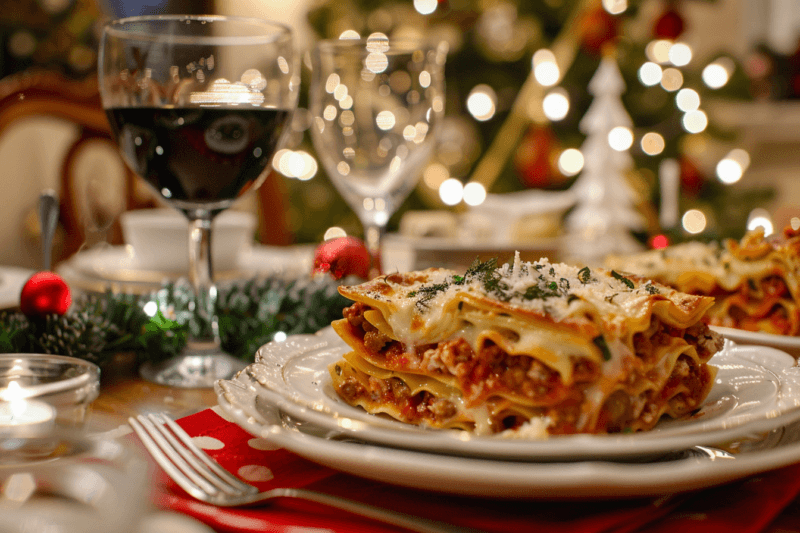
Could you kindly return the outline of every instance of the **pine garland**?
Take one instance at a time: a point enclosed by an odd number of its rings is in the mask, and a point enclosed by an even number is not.
[[[191,288],[183,282],[168,283],[155,293],[144,295],[105,293],[87,293],[79,295],[68,312],[64,316],[50,315],[40,318],[29,318],[18,311],[0,311],[0,353],[48,353],[82,358],[103,366],[117,353],[134,352],[139,362],[157,362],[178,354],[185,345],[188,332],[198,333],[204,326],[192,314],[193,294]],[[342,310],[349,302],[336,291],[339,283],[326,276],[297,280],[274,278],[253,279],[219,288],[217,310],[222,346],[228,353],[243,359],[251,358],[260,346],[272,340],[279,331],[288,334],[313,333],[342,316]]]

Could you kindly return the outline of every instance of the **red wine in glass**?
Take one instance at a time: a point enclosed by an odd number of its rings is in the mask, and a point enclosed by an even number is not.
[[[291,115],[291,111],[249,106],[235,107],[124,107],[107,109],[107,116],[119,146],[129,165],[169,203],[180,209],[201,208],[214,211],[227,208],[245,191],[260,184],[278,143],[287,127]]]

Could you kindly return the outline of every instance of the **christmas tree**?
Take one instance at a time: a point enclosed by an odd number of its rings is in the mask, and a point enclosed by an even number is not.
[[[714,139],[733,142],[736,132],[719,130],[698,106],[710,98],[749,98],[749,83],[737,60],[723,53],[707,58],[691,58],[691,51],[679,41],[685,25],[679,2],[664,0],[661,13],[647,29],[634,28],[643,0],[499,0],[322,0],[309,12],[309,21],[319,38],[336,38],[348,30],[365,37],[377,32],[392,36],[426,34],[449,41],[450,47],[446,70],[447,97],[445,117],[434,167],[389,223],[392,230],[406,209],[444,209],[437,187],[449,177],[482,185],[491,194],[533,189],[566,190],[582,172],[566,170],[558,161],[567,149],[583,149],[587,134],[579,125],[594,100],[588,86],[601,61],[603,47],[613,43],[620,72],[627,90],[621,95],[622,105],[631,118],[634,143],[628,153],[631,164],[625,176],[636,196],[624,200],[634,202],[645,223],[634,232],[640,243],[662,233],[671,241],[693,238],[712,239],[741,236],[750,210],[769,199],[771,190],[744,190],[722,183],[699,164],[696,156]],[[358,222],[319,169],[311,181],[285,180],[289,195],[297,200],[292,218],[296,241],[319,241],[327,227],[338,224],[355,235],[361,231]],[[693,208],[705,213],[709,223],[700,235],[690,235],[680,226],[661,228],[658,210],[662,193],[658,170],[664,160],[675,161],[680,169],[677,185],[681,213]],[[725,82],[712,84],[702,82],[707,65],[723,71]],[[300,131],[295,136],[293,149],[314,154],[309,141]],[[536,79],[540,64],[544,82]],[[536,57],[546,51],[551,59]],[[548,100],[561,105],[544,106]]]
[[[599,262],[609,253],[628,253],[641,249],[639,244],[633,237],[630,231],[641,231],[645,228],[642,216],[636,208],[636,197],[625,175],[634,163],[628,152],[630,129],[634,124],[622,104],[621,96],[625,91],[625,85],[612,53],[607,53],[589,84],[588,89],[595,99],[580,123],[580,128],[587,136],[580,149],[586,163],[580,176],[572,186],[579,203],[566,219],[568,245],[563,248],[572,253],[570,259],[584,263]]]

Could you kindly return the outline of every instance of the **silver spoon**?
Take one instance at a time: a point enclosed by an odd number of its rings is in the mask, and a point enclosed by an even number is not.
[[[49,189],[42,192],[39,199],[39,216],[41,228],[43,255],[43,267],[45,271],[51,270],[52,256],[52,243],[58,220],[59,206],[59,202],[58,197],[55,191]]]

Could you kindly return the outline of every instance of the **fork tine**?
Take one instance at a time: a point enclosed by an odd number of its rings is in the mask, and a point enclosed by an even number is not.
[[[139,437],[145,447],[154,459],[171,478],[182,488],[189,494],[198,499],[203,500],[207,499],[206,490],[195,483],[176,466],[167,456],[151,434],[133,417],[129,417],[128,421],[130,426]]]
[[[217,475],[241,491],[252,492],[257,492],[257,488],[243,482],[224,469],[215,461],[209,457],[207,453],[197,447],[190,436],[177,424],[173,420],[163,413],[157,415],[167,424],[172,431],[188,449],[192,451],[195,457],[200,460]]]
[[[206,494],[206,498],[210,495],[218,494],[219,490],[198,474],[168,442],[149,419],[139,414],[136,421],[145,429],[151,440],[155,442],[162,456],[169,459],[181,473]]]
[[[164,436],[175,451],[180,454],[183,458],[192,468],[194,472],[200,475],[220,490],[228,494],[235,495],[241,495],[242,491],[238,486],[233,486],[224,479],[222,479],[213,471],[200,461],[196,450],[189,450],[185,445],[189,441],[179,442],[170,430],[174,431],[171,426],[165,426],[160,418],[154,414],[150,414],[148,417],[158,431]]]

